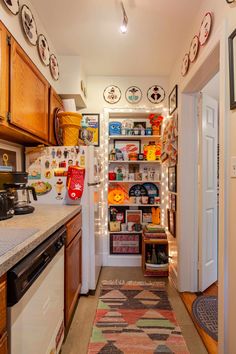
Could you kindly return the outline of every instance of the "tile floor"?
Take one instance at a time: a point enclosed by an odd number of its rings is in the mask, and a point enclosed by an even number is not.
[[[99,282],[95,296],[81,296],[68,334],[65,342],[63,346],[61,354],[87,354],[87,349],[91,333],[92,327],[97,305],[97,302],[100,290],[100,284],[102,280],[112,280],[116,279],[123,280],[157,280],[157,278],[147,278],[143,276],[141,268],[137,267],[104,267],[101,272]],[[190,354],[208,354],[193,323],[178,293],[171,283],[166,280],[169,299],[176,314],[177,320],[180,326],[188,347]],[[158,280],[163,280],[159,278]]]

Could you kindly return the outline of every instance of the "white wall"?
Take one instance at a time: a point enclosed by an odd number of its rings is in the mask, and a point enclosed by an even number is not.
[[[20,45],[45,77],[58,93],[59,89],[60,81],[60,77],[58,81],[53,80],[51,76],[49,67],[46,67],[42,64],[38,54],[37,47],[30,45],[24,35],[23,30],[21,27],[20,18],[20,13],[16,16],[12,14],[4,4],[2,0],[0,3],[0,19],[4,24]],[[55,49],[51,41],[46,32],[42,22],[39,18],[37,13],[30,2],[31,1],[25,0],[20,0],[20,5],[24,4],[28,5],[32,12],[34,16],[37,26],[38,34],[44,34],[48,41],[49,46],[51,53],[53,53],[57,56]],[[59,70],[60,68],[60,62],[59,64]]]
[[[219,64],[224,71],[220,77],[220,106],[226,105],[227,109],[225,113],[221,110],[220,134],[221,148],[220,165],[221,195],[220,200],[222,213],[221,217],[220,232],[220,238],[219,243],[220,247],[219,268],[220,266],[219,303],[220,337],[219,348],[219,353],[234,354],[236,346],[236,340],[234,330],[236,307],[235,297],[236,295],[236,283],[235,279],[236,259],[235,255],[236,243],[235,205],[236,197],[236,180],[229,177],[228,173],[230,156],[236,156],[236,111],[229,110],[228,59],[227,42],[229,34],[236,28],[236,4],[232,5],[228,5],[225,0],[203,0],[190,29],[186,30],[187,34],[186,39],[182,41],[180,51],[178,56],[170,78],[170,87],[179,84],[180,102],[179,109],[182,111],[183,99],[180,94],[197,72],[206,55],[219,33],[221,33],[220,47],[221,51],[219,60]],[[214,15],[213,29],[209,40],[205,47],[201,48],[197,61],[190,66],[189,72],[184,79],[180,73],[183,56],[189,49],[190,43],[193,36],[198,33],[201,22],[204,15],[207,11],[212,11]],[[207,72],[201,72],[202,87],[205,84],[204,79],[208,76]],[[180,151],[180,158],[184,160],[187,156],[188,152]],[[181,174],[178,178],[183,178],[182,183],[184,186],[184,179],[188,179],[188,174]],[[181,254],[180,248],[180,260],[182,259],[182,267],[184,270],[184,262],[183,260],[186,254]],[[181,122],[181,115],[179,115],[180,125],[180,129],[184,129],[184,122]],[[185,145],[186,141],[181,141],[180,147]],[[179,206],[182,202],[182,195],[179,199]],[[223,323],[225,332],[221,331]],[[193,115],[189,115],[189,119],[193,119]],[[185,236],[191,237],[191,233]],[[188,269],[186,263],[185,264],[185,269]],[[184,223],[188,223],[187,218]],[[223,40],[221,35],[223,32]],[[187,132],[185,136],[187,140]]]

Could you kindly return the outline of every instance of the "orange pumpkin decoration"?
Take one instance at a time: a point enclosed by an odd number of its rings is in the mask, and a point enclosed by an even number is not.
[[[108,202],[111,204],[122,204],[124,202],[125,196],[124,192],[120,189],[116,188],[118,189],[115,189],[111,190],[108,194]]]

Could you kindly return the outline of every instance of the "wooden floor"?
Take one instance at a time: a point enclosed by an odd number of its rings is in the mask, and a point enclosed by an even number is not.
[[[185,292],[180,294],[181,297],[193,321],[205,345],[207,350],[210,354],[217,354],[218,352],[218,343],[205,332],[196,322],[192,313],[192,304],[193,302],[197,297],[196,293],[192,293]],[[215,283],[205,291],[204,290],[204,295],[218,295],[218,288],[217,283]]]

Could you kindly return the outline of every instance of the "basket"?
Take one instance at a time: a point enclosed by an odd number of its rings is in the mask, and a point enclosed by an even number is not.
[[[82,115],[78,113],[72,112],[60,112],[59,111],[58,116],[60,120],[60,125],[63,131],[63,145],[68,146],[73,146],[78,145],[79,129],[80,131],[81,125]]]

